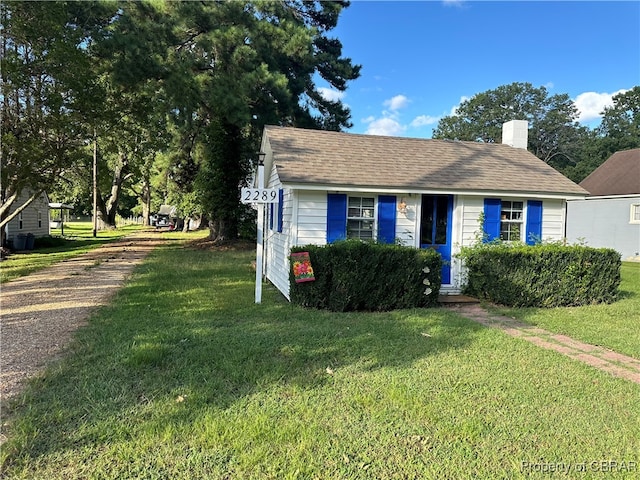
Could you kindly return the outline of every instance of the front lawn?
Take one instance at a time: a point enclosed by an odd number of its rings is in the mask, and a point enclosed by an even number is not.
[[[566,468],[568,478],[637,478],[640,471],[640,386],[462,318],[445,309],[408,310],[386,313],[339,314],[292,307],[273,288],[265,288],[262,305],[254,305],[254,251],[184,249],[175,243],[152,253],[109,307],[100,309],[78,336],[66,359],[55,365],[3,414],[9,440],[2,446],[2,476],[8,479],[272,479],[304,478],[392,479],[396,478],[457,479],[549,478],[548,469]]]
[[[610,305],[599,305],[571,308],[540,309],[534,308],[513,309],[509,308],[501,308],[496,310],[501,313],[554,332],[564,334],[585,342],[606,347],[627,355],[640,359],[640,263],[622,262],[622,282],[620,286],[620,300]]]

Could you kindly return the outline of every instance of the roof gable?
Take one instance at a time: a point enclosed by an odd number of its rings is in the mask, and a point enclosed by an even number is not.
[[[580,183],[591,195],[598,196],[615,195],[636,194],[640,194],[640,148],[621,151],[615,153]]]
[[[266,126],[264,135],[273,153],[273,161],[283,183],[417,189],[425,190],[446,188],[451,191],[498,191],[586,195],[583,189],[526,150],[499,144],[364,135],[286,127]]]

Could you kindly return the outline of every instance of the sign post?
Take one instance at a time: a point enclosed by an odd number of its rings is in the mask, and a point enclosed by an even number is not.
[[[241,202],[247,204],[257,204],[257,236],[256,259],[256,274],[255,297],[255,303],[260,305],[262,294],[263,259],[264,251],[264,208],[266,203],[277,203],[278,199],[278,193],[277,189],[269,188],[264,188],[264,167],[263,158],[264,154],[261,153],[257,170],[257,188],[242,188],[241,193]]]

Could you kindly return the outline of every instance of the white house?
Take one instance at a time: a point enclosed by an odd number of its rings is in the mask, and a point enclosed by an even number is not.
[[[47,194],[43,192],[30,203],[25,209],[9,222],[5,226],[5,238],[7,242],[15,243],[17,239],[18,235],[26,235],[31,234],[36,237],[49,235],[49,200]],[[13,213],[17,208],[25,203],[32,194],[31,189],[24,189],[15,201],[10,209],[9,214]]]
[[[640,261],[640,148],[615,152],[609,159],[582,181],[580,185],[592,194],[585,199],[569,201],[568,206],[567,239],[572,242],[585,242],[588,246],[612,248],[620,252],[623,260]]]
[[[482,237],[482,229],[490,239],[519,240],[531,243],[537,239],[562,240],[565,236],[566,200],[584,198],[587,192],[527,151],[527,121],[512,121],[504,125],[502,144],[374,136],[273,126],[265,126],[261,148],[265,155],[265,187],[278,188],[279,202],[266,209],[264,256],[265,276],[289,299],[289,254],[292,246],[311,244],[321,245],[345,238],[373,239],[385,242],[398,241],[407,246],[436,249],[446,262],[442,274],[442,293],[459,294],[461,267],[455,256],[461,246],[470,245]]]

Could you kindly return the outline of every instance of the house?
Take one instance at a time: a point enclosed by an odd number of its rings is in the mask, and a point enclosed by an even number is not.
[[[619,251],[623,260],[640,261],[640,148],[615,153],[579,184],[591,194],[586,199],[568,201],[567,239],[571,242],[584,242],[591,247],[607,247]]]
[[[322,245],[346,238],[395,242],[414,247],[436,249],[445,261],[442,274],[442,293],[459,294],[461,287],[461,265],[455,257],[461,247],[475,243],[486,231],[486,238],[532,242],[541,239],[562,240],[565,235],[566,200],[584,198],[587,192],[527,151],[527,121],[512,121],[503,126],[503,144],[375,136],[272,126],[265,127],[261,147],[265,155],[265,187],[278,189],[279,202],[266,209],[264,240],[264,270],[267,278],[289,299],[289,254],[292,246],[310,244]]]
[[[37,197],[23,210],[14,218],[5,225],[5,239],[7,243],[15,246],[19,235],[21,239],[28,234],[38,237],[49,235],[49,200],[47,194],[44,192]],[[24,189],[13,203],[9,211],[9,215],[14,212],[29,199],[33,192],[29,189]]]

